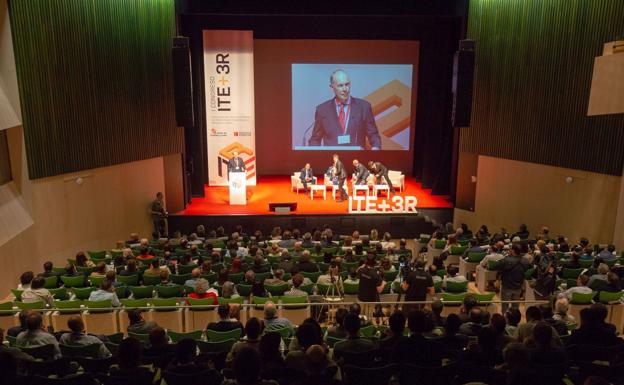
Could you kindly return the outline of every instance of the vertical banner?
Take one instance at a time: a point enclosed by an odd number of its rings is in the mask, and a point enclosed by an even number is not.
[[[247,185],[256,186],[254,91],[253,31],[217,30],[203,30],[204,58],[204,75],[205,83],[207,143],[209,186],[228,186],[227,166],[235,151],[245,161]]]

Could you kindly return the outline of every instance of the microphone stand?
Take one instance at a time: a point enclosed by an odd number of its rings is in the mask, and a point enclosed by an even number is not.
[[[313,122],[305,129],[302,140],[302,146],[307,146],[306,136],[309,132],[312,127],[314,126],[315,122]]]

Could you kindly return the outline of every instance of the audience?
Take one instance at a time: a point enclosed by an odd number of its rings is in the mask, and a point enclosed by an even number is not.
[[[71,316],[67,322],[67,324],[71,332],[62,334],[60,338],[59,343],[63,345],[82,346],[97,345],[99,346],[97,358],[105,358],[111,356],[111,354],[109,350],[100,339],[94,336],[86,334],[84,328],[84,322],[80,316]]]
[[[143,318],[141,309],[129,309],[127,312],[129,321],[128,332],[139,334],[148,334],[150,331],[159,326],[153,321],[145,321]]]
[[[49,306],[53,306],[53,298],[49,290],[44,288],[45,283],[45,279],[39,276],[33,278],[31,282],[30,287],[26,288],[22,293],[21,298],[23,303],[43,302]]]
[[[103,301],[110,300],[113,307],[117,307],[120,306],[120,302],[117,295],[116,296],[115,290],[112,285],[112,282],[107,279],[104,279],[97,290],[90,293],[89,300],[92,301]]]
[[[246,322],[244,330],[245,338],[241,341],[235,343],[232,347],[228,355],[228,361],[231,361],[236,358],[237,354],[245,349],[250,348],[258,352],[259,348],[260,338],[264,330],[264,323],[259,319],[255,317],[252,317]]]
[[[16,345],[19,347],[26,347],[24,348],[46,345],[54,345],[54,350],[53,357],[56,359],[62,356],[57,339],[51,334],[44,330],[43,325],[43,318],[42,314],[36,311],[34,311],[29,313],[26,319],[26,331],[21,332],[16,338]]]
[[[348,335],[346,340],[339,342],[334,345],[334,357],[337,361],[341,359],[344,353],[360,353],[377,349],[377,345],[372,341],[366,338],[362,338],[359,334],[361,323],[360,317],[356,313],[349,312],[345,317],[343,322],[345,330],[347,331]]]
[[[277,308],[274,302],[268,300],[264,305],[264,324],[267,331],[271,331],[283,329],[285,328],[288,329],[289,335],[292,336],[294,330],[293,326],[288,319],[282,317],[278,317],[277,312]]]

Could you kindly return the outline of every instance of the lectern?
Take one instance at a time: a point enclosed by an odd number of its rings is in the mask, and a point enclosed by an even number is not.
[[[230,205],[246,205],[246,172],[229,172],[229,197]]]

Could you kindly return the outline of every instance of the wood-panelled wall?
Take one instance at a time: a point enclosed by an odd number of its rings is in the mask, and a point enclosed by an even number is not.
[[[508,0],[503,1],[471,0],[468,21],[468,38],[476,40],[476,63],[471,127],[462,130],[461,151],[497,157],[616,175],[621,175],[624,162],[624,114],[586,117],[594,58],[601,54],[604,43],[624,34],[624,2],[620,0],[556,0],[542,1]]]
[[[174,0],[99,0],[95,1],[73,0],[54,1],[12,0],[9,5],[28,163],[29,178],[33,179],[178,153],[183,151],[183,134],[175,124],[172,78],[171,45],[175,30]]]

